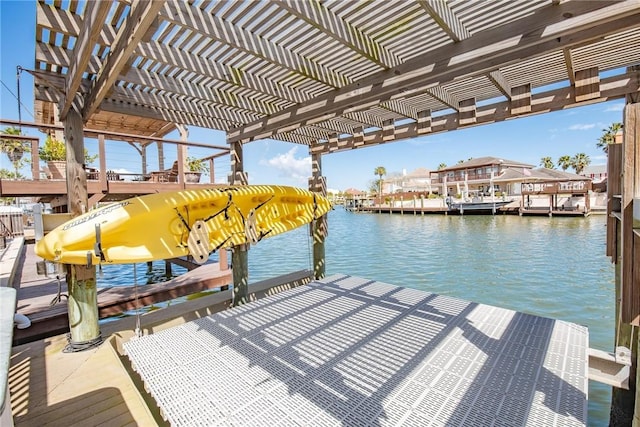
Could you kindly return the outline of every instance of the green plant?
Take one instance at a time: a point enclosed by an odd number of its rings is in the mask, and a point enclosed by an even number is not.
[[[603,132],[602,136],[598,140],[597,147],[602,149],[606,153],[608,153],[608,145],[615,143],[615,136],[623,127],[622,123],[614,122],[607,128],[602,130]]]
[[[591,162],[589,156],[584,153],[578,153],[573,157],[571,159],[571,165],[574,169],[576,174],[581,174],[585,167],[587,167]]]
[[[6,153],[9,158],[12,162],[21,158],[23,153],[30,151],[30,145],[28,141],[26,141],[10,138],[2,138],[1,135],[23,135],[19,129],[11,127],[6,127],[0,134],[0,151]]]
[[[378,187],[379,193],[377,194],[381,195],[384,193],[382,193],[383,187],[383,176],[387,174],[386,168],[382,166],[379,166],[374,169],[374,175],[377,175],[379,178],[378,182],[379,189]]]
[[[62,161],[66,160],[66,146],[64,141],[58,140],[51,137],[49,134],[45,139],[43,146],[39,148],[39,156],[41,160],[46,161]]]
[[[18,172],[10,171],[7,169],[2,168],[1,170],[0,168],[0,178],[5,179],[24,179],[24,176]]]
[[[558,166],[562,168],[563,171],[566,171],[571,165],[571,161],[572,163],[571,157],[567,155],[560,156],[557,162]]]
[[[209,169],[208,165],[204,160],[195,158],[193,157],[187,157],[186,162],[186,164],[188,171],[193,172],[198,172],[205,173],[209,171]]]
[[[2,138],[1,135],[23,135],[19,128],[7,127],[0,134],[0,151],[5,153],[13,165],[15,172],[14,178],[20,178],[18,170],[29,161],[23,158],[23,154],[26,152],[30,152],[30,143],[27,141],[10,138]]]
[[[555,167],[555,165],[551,157],[547,156],[541,158],[540,166],[541,166],[544,168],[550,169],[554,169]]]
[[[66,144],[64,141],[55,139],[50,135],[48,135],[45,140],[43,146],[39,148],[39,156],[42,161],[66,161]],[[84,160],[85,164],[91,164],[97,159],[98,155],[89,155],[87,150],[85,147],[84,156]]]

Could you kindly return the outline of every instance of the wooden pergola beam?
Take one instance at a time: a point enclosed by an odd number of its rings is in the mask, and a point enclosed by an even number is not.
[[[523,58],[539,55],[572,46],[628,28],[635,27],[640,20],[640,3],[628,1],[605,6],[594,2],[568,2],[555,6],[551,4],[535,13],[513,22],[481,32],[452,46],[444,46],[390,70],[362,80],[283,111],[229,131],[228,136],[229,141],[252,141],[258,137],[269,137],[278,132],[278,127],[297,123],[301,126],[326,120],[356,109],[365,109],[372,104],[376,105],[415,89],[433,86],[458,78],[482,75]],[[357,97],[357,106],[352,100]]]
[[[574,98],[574,87],[567,87],[550,91],[531,95],[531,109],[529,115],[545,113],[580,106],[591,101],[576,102]],[[600,85],[601,91],[599,100],[603,102],[615,99],[624,98],[629,92],[640,93],[640,72],[629,72],[625,74],[603,79]],[[430,119],[431,132],[427,133],[419,130],[423,125],[416,122],[397,126],[395,130],[395,139],[399,140],[454,130],[463,126],[459,123],[459,112]],[[505,101],[496,104],[486,105],[477,108],[475,125],[486,124],[511,119],[522,115],[512,111],[511,102]],[[356,147],[355,137],[339,138],[335,149],[330,150],[328,144],[320,142],[313,144],[311,148],[313,153],[325,154],[352,149]],[[364,135],[364,143],[359,145],[370,146],[377,145],[384,142],[382,131],[374,131]]]
[[[112,6],[112,2],[102,1],[87,2],[81,29],[73,49],[73,55],[70,59],[70,64],[69,69],[66,75],[65,96],[60,104],[59,113],[60,120],[64,121],[69,110],[74,100],[82,82],[83,75],[92,57],[94,48],[100,36],[102,27]]]
[[[129,142],[129,141],[157,143],[168,143],[178,145],[182,145],[221,150],[228,153],[230,149],[228,146],[224,146],[207,143],[190,141],[190,142],[160,137],[132,134],[94,129],[85,127],[83,130],[85,136],[98,138],[101,134],[112,140]],[[16,126],[20,125],[38,129],[53,130],[61,130],[65,128],[61,125],[27,122],[0,118],[0,125]],[[38,137],[31,137],[26,136],[22,137],[31,140],[38,139]],[[171,126],[175,126],[172,122]]]
[[[205,76],[209,78],[235,86],[245,92],[249,89],[257,95],[255,96],[274,98],[274,93],[279,93],[279,98],[293,103],[302,102],[310,99],[312,95],[301,90],[297,90],[277,83],[271,80],[247,72],[240,68],[222,65],[216,62],[174,47],[164,45],[154,41],[139,44],[135,51],[139,55],[146,58],[152,58],[156,61]]]
[[[418,3],[434,20],[451,39],[456,42],[469,38],[471,35],[464,25],[453,12],[445,1],[435,0],[418,0]]]
[[[512,88],[511,95],[511,114],[514,115],[526,114],[531,112],[531,84],[526,84]]]
[[[143,38],[156,19],[158,12],[164,4],[166,0],[134,0],[132,5],[130,14],[120,28],[108,55],[89,92],[85,97],[82,114],[84,122],[97,110],[100,104],[109,92],[113,89],[113,85],[128,62],[137,45]]]
[[[319,1],[275,0],[276,4],[293,15],[298,19],[302,20],[333,39],[384,69],[386,69],[400,65],[403,61],[384,46],[377,42],[369,36],[338,16]]]
[[[455,97],[451,94],[443,87],[438,86],[427,90],[426,91],[427,94],[441,103],[454,110],[458,111],[459,109],[460,100]]]
[[[495,70],[488,73],[487,76],[494,85],[508,100],[512,100],[512,89],[510,84],[500,70]]]
[[[66,36],[79,37],[83,23],[83,19],[81,15],[38,1],[36,4],[36,21],[38,25],[50,30],[58,32]],[[115,30],[111,27],[102,22],[99,27],[100,30],[97,42],[104,46],[111,45],[116,35]],[[106,1],[109,5],[110,7],[112,2]]]
[[[575,71],[575,81],[574,85],[576,102],[586,101],[588,100],[600,98],[600,89],[599,85],[600,81],[598,67],[593,67],[588,69]]]
[[[174,2],[168,2],[161,12],[161,18],[177,25],[188,28],[207,37],[213,38],[251,55],[258,55],[262,59],[268,61],[277,66],[334,88],[344,86],[351,83],[348,77],[317,62],[313,61],[294,52],[289,51],[276,44],[269,43],[266,39],[257,36],[248,31],[244,31],[224,20],[197,7],[192,7],[185,2],[180,1]]]
[[[570,48],[564,48],[563,51],[563,56],[567,70],[567,72],[568,78],[572,85],[575,84],[575,72],[574,68],[573,59]]]
[[[276,84],[268,79],[263,79],[230,67],[221,67],[217,64],[192,54],[151,41],[140,43],[135,53],[145,57],[153,57],[159,62],[191,72],[195,72],[208,78],[207,84],[201,83],[187,82],[181,79],[172,79],[167,76],[144,69],[130,68],[125,74],[121,74],[121,80],[156,89],[160,91],[173,93],[179,96],[189,96],[210,102],[211,99],[216,99],[227,105],[266,115],[286,108],[301,100],[308,100],[309,96]],[[72,51],[40,42],[36,44],[36,61],[58,64],[63,67],[70,67]],[[100,62],[93,55],[86,68],[87,73],[97,74],[100,70]],[[282,96],[277,98],[269,93],[270,89],[277,90]],[[215,87],[216,82],[223,83],[227,89],[221,90]],[[56,76],[60,76],[50,72],[43,72]]]

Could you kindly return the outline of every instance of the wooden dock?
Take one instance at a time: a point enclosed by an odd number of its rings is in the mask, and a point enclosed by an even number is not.
[[[24,249],[21,260],[18,265],[13,285],[17,290],[17,312],[26,315],[33,322],[30,328],[15,331],[14,346],[23,343],[66,332],[68,328],[67,299],[62,296],[58,302],[52,303],[57,300],[59,285],[61,295],[67,294],[67,288],[64,276],[59,281],[56,277],[37,275],[35,264],[39,258],[35,255],[32,244],[27,244]],[[218,263],[206,264],[168,281],[155,284],[134,286],[116,286],[97,288],[99,317],[103,318],[116,315],[126,311],[195,293],[223,287],[232,283],[232,271],[227,268],[225,259],[222,266]]]
[[[132,372],[128,363],[123,363],[122,343],[132,338],[136,318],[129,317],[102,325],[101,329],[106,341],[98,347],[78,353],[62,353],[67,342],[64,334],[13,347],[9,377],[9,386],[15,426],[76,426],[99,425],[124,426],[145,426],[168,425],[161,418],[156,403],[146,394],[138,376]],[[143,314],[141,318],[141,328],[146,335],[224,310],[230,306],[232,290],[227,290]],[[290,274],[251,284],[249,299],[253,300],[308,283],[310,279],[310,271],[299,271]]]
[[[388,214],[413,215],[428,215],[432,214],[457,215],[461,214],[459,210],[446,207],[400,207],[378,206],[371,206],[367,207],[362,207],[357,209],[358,212]],[[518,207],[508,207],[504,206],[496,209],[496,215],[503,214],[518,215]],[[464,215],[475,214],[492,214],[491,209],[479,211],[468,210],[470,211],[464,211]]]
[[[588,332],[586,327],[361,278],[337,274],[263,300],[189,322],[161,332],[124,343],[125,352],[165,417],[173,426],[214,425],[372,426],[376,425],[535,426],[585,426],[587,419],[587,369]]]

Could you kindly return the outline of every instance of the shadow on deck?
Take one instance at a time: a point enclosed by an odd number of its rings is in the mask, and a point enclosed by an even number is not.
[[[28,316],[32,323],[28,329],[14,330],[14,346],[69,331],[67,301],[66,297],[58,298],[59,290],[61,295],[67,295],[67,286],[63,275],[59,280],[55,277],[37,275],[35,264],[39,258],[34,254],[33,244],[27,244],[18,262],[13,285],[17,290],[17,312]],[[225,259],[222,266],[218,263],[206,264],[165,282],[134,286],[116,286],[97,288],[99,318],[112,316],[141,307],[201,292],[228,287],[232,280],[232,270],[227,267]],[[61,300],[53,304],[57,299]]]

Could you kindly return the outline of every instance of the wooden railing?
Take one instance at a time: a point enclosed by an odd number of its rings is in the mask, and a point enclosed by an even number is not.
[[[84,134],[98,140],[98,167],[85,166],[88,195],[95,195],[93,201],[102,199],[106,194],[143,194],[161,191],[171,191],[188,188],[199,185],[215,185],[215,160],[220,157],[229,156],[229,149],[225,146],[142,136],[85,129]],[[19,179],[0,179],[0,197],[42,196],[67,194],[66,178],[63,174],[54,179],[41,164],[39,153],[40,138],[33,136],[20,136],[19,139],[30,142],[30,152],[25,152],[24,157],[31,163],[30,176]],[[112,142],[139,142],[144,149],[139,151],[141,155],[140,172],[120,173],[107,168],[106,136]],[[163,164],[164,155],[158,155],[158,167],[146,169],[146,147],[153,142],[174,145],[177,151],[173,179],[160,179],[168,174]],[[210,149],[213,153],[199,159],[208,163],[210,181],[202,183],[190,181],[187,177],[192,174],[185,166],[185,147],[194,147]],[[60,130],[60,126],[23,123],[18,124],[22,127],[35,127],[42,131]],[[18,122],[0,119],[0,124],[17,126]]]

